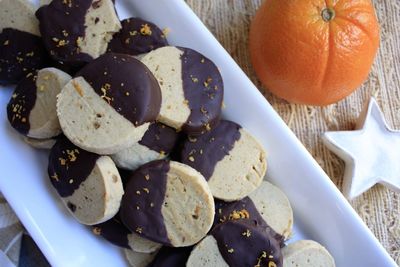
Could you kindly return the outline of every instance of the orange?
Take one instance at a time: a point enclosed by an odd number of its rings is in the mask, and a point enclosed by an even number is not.
[[[370,0],[266,0],[257,12],[252,22],[249,39],[249,45],[252,63],[257,75],[265,87],[278,96],[291,102],[310,105],[322,106],[336,102],[347,96],[360,86],[367,77],[379,45],[379,28],[374,9]]]

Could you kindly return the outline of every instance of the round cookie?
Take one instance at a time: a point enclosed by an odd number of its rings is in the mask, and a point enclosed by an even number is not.
[[[13,84],[18,82],[27,75],[34,72],[35,70],[40,69],[48,65],[48,57],[47,52],[40,37],[30,33],[11,28],[3,28],[0,34],[0,84]]]
[[[166,46],[150,52],[144,56],[141,60],[152,72],[160,84],[162,95],[162,102],[160,114],[158,120],[167,125],[177,129],[181,129],[185,132],[191,134],[198,134],[211,129],[218,123],[220,116],[224,90],[222,78],[218,69],[213,62],[201,54],[189,48]]]
[[[51,150],[49,158],[48,173],[51,182],[65,204],[76,219],[83,224],[90,225],[98,224],[111,218],[118,212],[122,196],[124,192],[120,176],[116,167],[110,157],[106,156],[102,156],[82,150],[73,144],[67,138],[61,137]]]
[[[100,1],[96,0],[53,0],[52,2],[39,8],[36,15],[39,20],[39,27],[45,46],[54,60],[63,62],[70,65],[82,65],[96,58],[106,52],[108,43],[114,33],[120,31],[121,25],[115,10],[112,0],[104,0]]]
[[[162,31],[154,24],[148,21],[138,18],[130,17],[132,18],[125,19],[121,21],[122,28],[119,32],[114,34],[111,40],[108,45],[107,51],[112,52],[133,55],[138,55],[146,53],[158,48],[169,45],[166,38]]]
[[[178,248],[163,246],[157,253],[157,254],[150,264],[147,265],[147,267],[178,267],[185,266],[188,258],[192,250],[192,247],[182,247]]]
[[[137,252],[144,253],[149,253],[154,252],[161,248],[161,244],[159,244],[143,238],[133,233],[122,224],[119,214],[118,214],[109,220],[100,224],[94,225],[92,229],[94,234],[99,235],[111,243],[117,246],[133,250]]]
[[[0,31],[6,28],[10,28],[32,34],[38,36],[41,34],[39,32],[38,21],[35,16],[35,8],[31,2],[27,0],[0,0]]]
[[[229,221],[220,224],[213,229],[209,235],[196,245],[190,255],[186,265],[188,267],[204,267],[208,266],[212,267],[216,266],[221,267],[265,266],[282,267],[282,255],[279,244],[274,238],[261,228],[258,228],[251,224],[247,224],[243,221]]]
[[[132,250],[128,249],[124,249],[124,252],[130,266],[133,267],[147,267],[149,263],[153,260],[157,253],[158,252],[148,253],[142,253],[136,252]]]
[[[323,246],[316,242],[311,240],[301,240],[294,243],[289,244],[282,249],[283,259],[283,265],[286,267],[296,267],[301,266],[314,267],[318,267],[322,266],[327,267],[335,267],[335,263],[333,258],[327,250]]]
[[[267,165],[266,158],[266,154],[261,144],[245,130],[239,125],[230,121],[223,120],[214,129],[199,136],[190,136],[184,141],[180,155],[181,162],[190,166],[199,171],[207,180],[214,197],[220,199],[227,201],[232,201],[241,199],[248,195],[260,185],[266,172]]]
[[[157,122],[151,124],[140,141],[129,147],[120,151],[117,153],[111,156],[118,167],[126,169],[134,170],[146,163],[154,160],[167,158],[174,148],[178,138],[178,133],[172,128]]]
[[[39,139],[48,139],[57,136],[61,133],[61,129],[56,112],[56,108],[57,96],[68,81],[71,80],[71,76],[55,68],[46,68],[39,71],[34,75],[29,75],[18,84],[7,106],[8,118],[12,126],[20,133],[29,137]]]
[[[24,142],[28,144],[34,148],[39,149],[50,149],[53,147],[57,140],[56,138],[42,139],[37,139],[24,136],[23,138]]]
[[[212,224],[214,216],[214,201],[208,186],[201,174],[188,166],[174,161],[158,160],[146,164],[135,171],[128,182],[125,193],[122,200],[120,213],[122,221],[129,229],[141,236],[164,245],[176,247],[189,246],[194,244],[201,240],[208,232]]]
[[[159,87],[155,79],[145,65],[131,56],[119,54],[107,53],[88,64],[76,74],[76,77],[67,84],[59,95],[57,103],[57,112],[63,132],[74,144],[88,151],[99,154],[113,154],[138,142],[147,130],[150,122],[155,121],[160,109],[161,95]]]

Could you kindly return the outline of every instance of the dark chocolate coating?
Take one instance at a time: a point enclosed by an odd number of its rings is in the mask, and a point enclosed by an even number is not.
[[[187,48],[178,47],[184,53],[181,57],[182,65],[182,78],[184,94],[185,98],[188,102],[190,110],[190,116],[182,128],[183,131],[189,134],[199,134],[215,127],[218,123],[220,118],[224,91],[223,81],[220,72],[214,63],[210,60],[194,50]]]
[[[128,240],[128,235],[132,233],[122,224],[122,223],[119,217],[120,217],[118,213],[116,216],[115,216],[111,219],[103,223],[92,226],[93,232],[96,234],[101,236],[108,241],[113,244],[117,246],[125,248],[130,249],[129,243]]]
[[[284,245],[284,237],[273,230],[265,221],[261,215],[258,211],[253,202],[249,197],[246,197],[241,200],[232,202],[226,202],[219,200],[215,200],[215,214],[213,226],[214,227],[219,224],[225,222],[229,220],[246,220],[250,223],[259,228],[263,229],[268,232],[271,236],[275,238],[282,248]]]
[[[97,160],[101,156],[90,152],[85,151],[76,146],[63,136],[58,139],[56,143],[50,151],[48,169],[48,174],[52,184],[61,197],[67,197],[72,195],[76,189],[78,189],[81,183],[85,181],[93,169]]]
[[[29,119],[30,113],[34,106],[36,101],[37,93],[36,82],[37,76],[37,72],[29,74],[19,82],[7,106],[7,113],[8,119],[12,127],[20,133],[24,135],[27,135],[30,129],[30,124]]]
[[[184,141],[180,156],[181,162],[192,167],[201,173],[207,180],[212,176],[215,167],[217,163],[230,153],[235,143],[240,137],[240,132],[241,126],[233,122],[225,120],[222,120],[217,126],[210,131],[198,136],[190,136]]]
[[[282,267],[283,263],[282,255],[280,247],[277,241],[265,231],[261,228],[256,227],[252,224],[248,224],[244,221],[228,221],[218,225],[212,230],[211,235],[216,239],[218,246],[220,252],[227,264],[231,267],[258,266],[271,266],[269,263],[272,262],[277,264],[273,266]]]
[[[160,153],[169,154],[174,148],[178,138],[178,134],[176,130],[161,123],[156,122],[156,123],[151,124],[140,141],[138,143],[152,150]]]
[[[88,64],[77,73],[76,77],[81,76],[93,87],[94,91],[113,107],[116,111],[137,126],[141,125],[147,122],[155,121],[159,113],[161,105],[161,92],[158,83],[148,68],[138,60],[131,56],[120,54],[108,53],[101,56]]]
[[[192,246],[188,247],[182,247],[176,248],[163,246],[159,251],[151,263],[146,266],[149,267],[185,267],[186,265],[187,259],[188,259],[193,247]]]
[[[148,21],[138,18],[134,18],[132,17],[121,21],[122,28],[119,32],[114,34],[112,39],[108,45],[107,52],[112,52],[133,55],[137,55],[149,52],[160,47],[167,46],[168,42],[163,33],[156,25]],[[143,31],[144,25],[148,26],[151,32],[147,32]]]
[[[85,36],[85,16],[93,1],[89,0],[54,0],[48,5],[44,5],[37,10],[36,15],[39,21],[39,27],[43,41],[52,58],[57,61],[61,61],[68,65],[78,66],[91,61],[93,58],[89,55],[80,51],[78,44]]]
[[[164,203],[167,181],[167,174],[170,168],[169,161],[163,160],[159,160],[150,162],[142,166],[133,173],[126,186],[125,193],[122,199],[120,211],[121,219],[127,228],[143,237],[165,245],[170,245],[170,241],[168,237],[161,210]]]
[[[29,73],[47,66],[49,59],[45,48],[41,38],[33,34],[9,28],[5,28],[0,34],[0,84],[12,84],[17,83]]]

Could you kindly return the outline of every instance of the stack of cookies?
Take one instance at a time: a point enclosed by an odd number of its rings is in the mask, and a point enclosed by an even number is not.
[[[303,240],[285,246],[292,233],[293,213],[289,202],[283,191],[263,179],[267,169],[266,152],[261,144],[245,129],[235,122],[221,119],[224,91],[224,83],[218,68],[210,59],[193,49],[168,45],[165,32],[152,23],[138,18],[130,18],[120,21],[112,0],[62,0],[44,1],[37,11],[25,0],[0,0],[0,83],[17,85],[7,107],[9,123],[31,146],[50,150],[48,169],[49,180],[70,212],[80,223],[91,226],[93,232],[125,250],[128,261],[133,267],[163,266],[334,266],[334,261],[326,249],[316,242]]]

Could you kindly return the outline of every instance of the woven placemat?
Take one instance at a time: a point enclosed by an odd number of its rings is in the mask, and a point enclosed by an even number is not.
[[[185,0],[263,93],[267,99],[339,188],[341,189],[344,170],[344,163],[321,144],[320,134],[328,130],[350,130],[354,129],[356,119],[364,104],[371,95],[375,96],[382,109],[389,124],[396,129],[400,129],[400,0],[373,0],[381,27],[381,43],[379,52],[369,78],[358,91],[339,103],[322,108],[291,104],[272,95],[262,87],[256,78],[250,63],[247,42],[250,21],[263,0],[227,0],[223,1],[205,0]],[[378,185],[350,203],[399,265],[400,263],[400,195]]]

